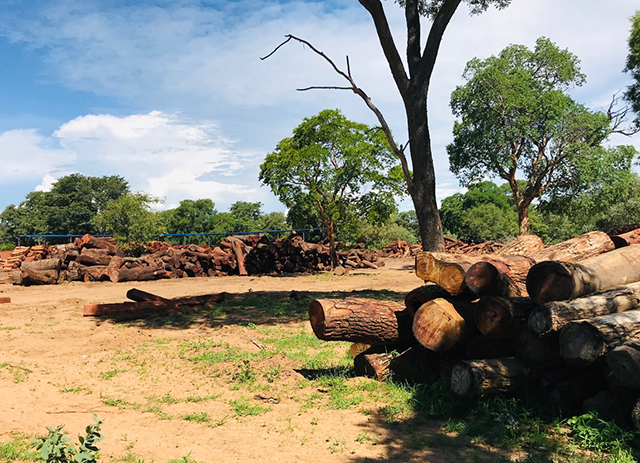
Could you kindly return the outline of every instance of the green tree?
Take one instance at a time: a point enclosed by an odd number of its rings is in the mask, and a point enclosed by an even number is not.
[[[261,229],[260,221],[262,214],[261,210],[262,204],[261,202],[253,202],[237,201],[230,206],[229,212],[231,217],[232,227],[232,231],[236,232],[249,231],[255,231]]]
[[[596,159],[603,150],[600,145],[610,133],[610,119],[606,113],[594,112],[575,102],[565,92],[570,86],[583,84],[584,76],[580,71],[578,58],[566,50],[561,50],[547,38],[539,38],[533,51],[521,45],[510,45],[499,54],[482,61],[475,59],[468,63],[463,76],[468,81],[452,93],[451,104],[454,114],[461,119],[454,124],[454,141],[447,147],[452,171],[465,186],[479,181],[489,175],[507,180],[518,215],[520,234],[529,233],[529,208],[533,201],[556,185],[565,183],[586,159]],[[526,181],[523,185],[515,176],[521,173]]]
[[[399,54],[382,0],[358,0],[372,18],[379,41],[405,108],[412,172],[404,152],[406,147],[396,142],[385,118],[364,90],[357,86],[349,68],[345,71],[339,69],[333,61],[305,40],[289,35],[287,41],[295,40],[304,44],[328,62],[338,74],[349,83],[344,87],[311,87],[349,90],[361,97],[377,118],[392,151],[400,161],[407,190],[414,204],[420,229],[420,236],[423,248],[428,251],[440,250],[444,243],[442,225],[439,217],[436,196],[436,183],[428,118],[427,102],[431,79],[444,32],[462,0],[401,0],[397,1],[404,10],[406,25],[406,60]],[[465,0],[472,14],[480,14],[493,4],[500,9],[508,6],[512,0]],[[422,17],[426,17],[432,23],[423,46]]]
[[[214,229],[217,212],[215,208],[215,205],[211,199],[200,199],[196,200],[185,200],[181,201],[178,207],[167,212],[166,225],[168,233],[205,233],[210,232]]]
[[[626,64],[625,71],[629,73],[633,80],[625,93],[625,98],[630,104],[637,117],[635,121],[636,128],[640,130],[640,11],[637,11],[634,16],[630,19],[632,25],[630,35],[628,41],[629,49],[629,53]]]
[[[159,234],[164,232],[160,223],[159,218],[151,209],[151,205],[161,201],[143,193],[128,193],[117,199],[109,202],[106,206],[94,219],[95,226],[102,232],[110,235],[121,243],[139,242],[138,243],[151,241]]]
[[[261,168],[259,177],[263,184],[268,185],[283,204],[290,208],[297,203],[313,204],[321,219],[330,243],[334,266],[337,261],[335,251],[335,241],[336,227],[347,228],[355,220],[366,218],[375,223],[383,223],[396,208],[395,198],[403,194],[402,174],[396,160],[390,150],[382,130],[350,121],[337,110],[323,110],[318,115],[305,119],[293,132],[293,137],[283,139],[278,143],[275,151],[267,155]]]

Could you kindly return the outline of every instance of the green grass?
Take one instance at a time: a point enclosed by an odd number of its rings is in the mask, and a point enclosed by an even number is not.
[[[5,463],[17,461],[34,461],[39,459],[39,453],[35,451],[31,441],[33,437],[22,434],[18,434],[13,437],[11,441],[7,442],[0,442],[0,463]]]
[[[235,400],[230,400],[229,403],[231,405],[232,409],[237,417],[258,416],[266,413],[272,409],[268,406],[266,407],[259,404],[252,404],[245,397],[241,397]]]
[[[99,375],[101,379],[106,380],[110,380],[120,373],[124,372],[125,370],[118,369],[115,369],[104,372],[101,372]]]
[[[199,412],[201,413],[188,414],[183,416],[182,419],[186,421],[194,422],[199,423],[204,423],[212,421],[210,415],[206,412]]]

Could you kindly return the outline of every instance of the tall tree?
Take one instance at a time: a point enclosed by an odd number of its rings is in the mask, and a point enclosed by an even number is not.
[[[158,216],[151,209],[151,205],[161,201],[146,194],[139,193],[128,193],[115,200],[109,202],[103,210],[93,218],[93,223],[101,232],[109,234],[119,242],[124,243],[136,242],[140,243],[150,241],[156,238],[159,234],[164,232]]]
[[[468,63],[463,76],[468,82],[454,91],[451,98],[451,106],[455,115],[461,119],[454,124],[454,141],[447,147],[452,172],[466,185],[480,181],[488,175],[506,180],[509,185],[518,216],[520,234],[529,234],[529,206],[550,188],[564,184],[571,184],[570,180],[581,167],[597,161],[603,154],[602,143],[611,132],[611,119],[604,112],[593,112],[572,100],[565,92],[569,87],[583,84],[584,76],[580,71],[578,58],[567,50],[561,50],[549,39],[539,38],[533,51],[521,45],[510,45],[498,55],[482,61],[475,59]],[[526,182],[519,182],[515,175],[523,175]]]
[[[280,140],[275,151],[267,155],[260,169],[260,180],[270,187],[283,204],[290,208],[297,203],[313,204],[322,220],[330,245],[334,266],[337,261],[335,251],[335,235],[337,226],[347,227],[352,220],[366,217],[378,222],[385,220],[396,209],[395,197],[403,194],[402,174],[395,158],[391,152],[382,130],[350,121],[337,110],[323,110],[318,115],[305,119],[293,132],[293,137]]]
[[[436,183],[428,119],[427,100],[431,78],[444,32],[462,0],[397,0],[405,12],[406,32],[406,66],[395,44],[382,0],[359,0],[360,4],[367,10],[373,21],[379,41],[404,105],[407,122],[411,167],[404,153],[404,147],[396,142],[383,115],[363,89],[356,84],[349,68],[345,71],[339,69],[334,62],[308,42],[289,34],[287,41],[294,40],[301,42],[328,61],[335,71],[348,81],[348,87],[311,87],[349,90],[361,97],[376,116],[386,136],[391,149],[400,160],[406,185],[416,210],[423,248],[427,250],[438,250],[443,246],[444,238],[436,200]],[[491,5],[501,8],[508,6],[512,0],[464,0],[469,6],[471,14],[478,14],[484,11]],[[432,22],[423,46],[421,16]]]
[[[166,220],[168,233],[205,233],[213,231],[215,224],[215,218],[217,213],[215,205],[211,199],[206,199],[190,200],[182,200],[177,208],[166,212],[167,218]]]
[[[629,47],[629,53],[626,64],[625,71],[631,74],[633,81],[628,88],[625,94],[625,97],[632,107],[637,116],[635,122],[636,128],[640,130],[640,11],[637,11],[634,16],[630,19],[632,24],[631,31],[628,41]]]

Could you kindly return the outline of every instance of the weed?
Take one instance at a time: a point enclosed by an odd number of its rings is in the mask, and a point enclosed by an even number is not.
[[[267,380],[268,383],[272,383],[274,382],[280,378],[280,366],[271,366],[263,373],[263,377]]]
[[[213,394],[215,395],[203,396],[190,396],[185,399],[186,402],[196,403],[198,402],[214,400],[220,397],[220,394]]]
[[[621,428],[613,423],[600,419],[597,414],[591,413],[587,413],[567,420],[567,425],[571,428],[573,441],[581,448],[603,452],[619,453],[627,450],[629,446],[635,438],[634,434]]]
[[[343,439],[332,439],[330,436],[326,441],[330,443],[329,444],[328,448],[332,454],[335,453],[341,453],[346,451],[347,449],[346,441]]]
[[[209,414],[205,412],[199,412],[201,413],[188,414],[183,416],[182,419],[186,421],[194,422],[199,423],[210,422],[211,418]]]
[[[19,460],[20,461],[32,461],[38,459],[39,455],[33,449],[30,438],[22,433],[14,436],[10,442],[0,443],[0,461],[7,462]]]
[[[188,453],[188,454],[179,459],[173,459],[168,461],[168,463],[198,463],[195,459],[191,458],[191,452]]]
[[[370,440],[366,433],[358,433],[355,440],[359,443],[362,444]]]
[[[61,393],[73,393],[78,394],[82,392],[83,392],[88,395],[88,394],[92,394],[92,392],[90,388],[86,386],[78,386],[74,387],[63,388],[59,389],[60,394]]]
[[[230,400],[229,403],[233,408],[235,413],[237,417],[252,416],[257,416],[265,413],[271,410],[271,407],[265,407],[258,404],[251,405],[247,399],[241,396],[238,400]]]
[[[40,457],[48,463],[96,463],[97,454],[99,450],[96,446],[97,442],[103,439],[100,429],[102,422],[95,414],[93,416],[95,423],[86,427],[85,432],[85,436],[78,436],[79,443],[78,447],[71,443],[69,438],[65,437],[66,431],[62,431],[64,425],[60,425],[53,429],[47,425],[48,435],[34,439],[32,443],[40,453]]]
[[[109,380],[116,376],[118,374],[124,371],[125,370],[115,369],[114,370],[110,370],[105,372],[101,372],[99,376],[103,379],[105,380]]]
[[[249,385],[254,383],[257,377],[257,375],[255,371],[252,367],[249,360],[242,360],[242,365],[239,365],[239,371],[233,375],[232,380],[242,385]]]
[[[118,399],[111,397],[108,397],[100,399],[105,405],[119,408],[121,410],[127,409],[138,410],[140,409],[140,404],[134,402],[130,402],[124,399]]]

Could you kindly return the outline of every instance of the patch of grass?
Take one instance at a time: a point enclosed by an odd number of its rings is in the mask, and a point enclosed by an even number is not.
[[[571,439],[581,448],[601,452],[606,452],[614,454],[619,454],[628,451],[632,443],[637,442],[638,436],[631,432],[623,429],[614,423],[600,419],[597,414],[592,413],[589,413],[574,417],[567,420],[567,424],[570,428],[572,433]]]
[[[173,459],[168,461],[167,463],[199,463],[198,461],[192,458],[191,457],[191,452],[188,453],[188,454],[179,459]]]
[[[214,395],[204,396],[190,396],[185,399],[185,402],[195,403],[199,402],[215,400],[220,397],[220,394],[212,394]]]
[[[18,330],[21,328],[12,326],[8,326],[6,327],[0,327],[0,330],[9,331]]]
[[[111,379],[120,373],[124,372],[125,370],[118,369],[114,369],[105,372],[101,372],[99,375],[101,379],[105,380],[109,380]]]
[[[212,420],[211,419],[210,415],[206,412],[199,412],[201,413],[188,414],[183,416],[182,418],[183,420],[192,422],[201,423],[209,422]]]
[[[139,410],[141,407],[141,405],[135,402],[130,402],[124,399],[115,398],[111,397],[101,398],[102,403],[108,406],[116,407],[122,410],[126,409],[135,410]]]
[[[78,394],[83,392],[87,395],[92,394],[92,390],[89,387],[85,386],[77,386],[73,387],[70,387],[58,389],[60,393],[73,393]]]
[[[39,453],[33,450],[32,437],[22,434],[17,434],[8,442],[4,442],[0,443],[0,462],[5,463],[5,462],[22,461],[35,461],[39,459]]]
[[[267,412],[271,410],[271,407],[266,407],[259,404],[251,404],[245,397],[241,397],[236,400],[230,400],[229,403],[232,407],[237,417],[254,416],[258,416]]]
[[[238,370],[232,377],[232,381],[237,383],[239,385],[250,385],[254,384],[257,378],[257,374],[251,365],[249,360],[244,359],[238,366]]]
[[[114,463],[154,463],[153,459],[149,462],[148,462],[143,458],[138,456],[133,453],[127,453],[124,457],[120,457],[113,459]]]
[[[233,361],[238,362],[252,359],[261,355],[239,350],[226,343],[218,343],[211,340],[201,340],[197,341],[190,341],[182,343],[179,348],[179,356],[186,359],[191,362],[198,364],[202,364],[206,366],[210,366],[225,362]]]
[[[19,366],[12,365],[7,362],[2,362],[4,363],[0,363],[0,368],[6,368],[13,376],[13,381],[15,384],[27,381],[32,371],[26,368]]]
[[[280,366],[276,365],[274,366],[269,366],[265,372],[264,371],[263,376],[268,383],[272,383],[276,381],[280,378]]]

